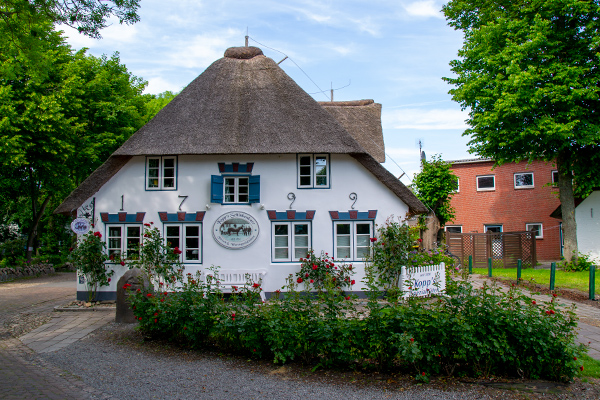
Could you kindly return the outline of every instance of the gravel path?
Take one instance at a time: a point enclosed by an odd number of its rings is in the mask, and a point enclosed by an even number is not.
[[[267,363],[183,350],[157,342],[145,342],[131,325],[110,323],[90,336],[57,352],[38,355],[43,359],[81,378],[82,382],[109,396],[120,399],[281,399],[299,400],[316,399],[523,399],[549,398],[560,399],[599,399],[600,393],[592,385],[561,388],[559,394],[545,394],[514,392],[471,384],[463,384],[458,381],[440,382],[424,385],[416,385],[412,380],[383,377],[373,374],[360,374],[356,383],[351,383],[353,373],[340,373],[325,371],[312,372],[298,367],[278,366]]]

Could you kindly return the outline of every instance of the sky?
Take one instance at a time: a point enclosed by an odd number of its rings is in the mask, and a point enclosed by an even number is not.
[[[228,47],[243,46],[248,33],[250,45],[260,47],[264,54],[277,62],[288,56],[279,66],[317,101],[330,101],[330,89],[334,88],[334,101],[371,99],[382,105],[382,122],[386,153],[385,167],[397,176],[407,173],[401,179],[406,185],[419,169],[419,139],[428,159],[434,154],[440,154],[445,161],[476,157],[468,152],[468,137],[463,137],[467,115],[447,92],[453,87],[441,79],[453,76],[449,64],[462,46],[462,33],[448,26],[441,10],[444,1],[430,0],[201,0],[141,0],[139,10],[140,22],[133,25],[121,25],[116,21],[101,31],[102,39],[90,39],[67,27],[62,27],[73,49],[89,48],[88,53],[97,56],[119,52],[121,61],[132,74],[148,81],[146,93],[158,94],[167,90],[178,92],[224,54]]]

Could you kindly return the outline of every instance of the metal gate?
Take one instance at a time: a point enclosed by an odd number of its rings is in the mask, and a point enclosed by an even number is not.
[[[481,233],[458,233],[446,232],[446,243],[451,253],[461,258],[462,264],[467,266],[469,254],[473,257],[473,266],[478,268],[487,267],[488,258],[492,258],[493,267],[517,267],[517,259],[521,259],[523,268],[532,267],[537,264],[536,253],[536,245],[535,232],[525,231],[527,232],[503,232],[499,233],[495,232]]]

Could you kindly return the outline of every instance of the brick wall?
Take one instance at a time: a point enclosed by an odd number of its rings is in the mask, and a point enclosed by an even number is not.
[[[504,164],[492,170],[493,162],[475,162],[453,163],[452,168],[453,173],[459,177],[459,192],[452,197],[451,204],[456,210],[456,218],[445,225],[461,225],[463,233],[474,232],[484,233],[486,225],[502,225],[502,232],[525,231],[527,223],[541,223],[543,227],[543,238],[536,240],[537,256],[538,260],[544,261],[560,259],[560,237],[559,226],[560,220],[550,217],[551,213],[559,206],[558,189],[548,185],[552,180],[552,171],[556,169],[553,163],[536,161],[529,165],[525,162]],[[515,189],[514,180],[514,173],[532,172],[534,179],[534,187]],[[477,177],[482,175],[495,175],[495,189],[487,191],[477,191]]]

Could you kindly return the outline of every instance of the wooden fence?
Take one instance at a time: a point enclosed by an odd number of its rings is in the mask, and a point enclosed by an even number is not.
[[[536,266],[537,265],[535,232],[526,231],[528,232],[506,232],[498,233],[494,232],[482,233],[458,233],[446,232],[446,243],[451,253],[461,258],[462,265],[467,265],[469,254],[473,259],[473,267],[478,268],[487,267],[488,258],[492,257],[493,267],[501,267],[508,268],[517,266],[517,260],[521,259],[524,268]]]

